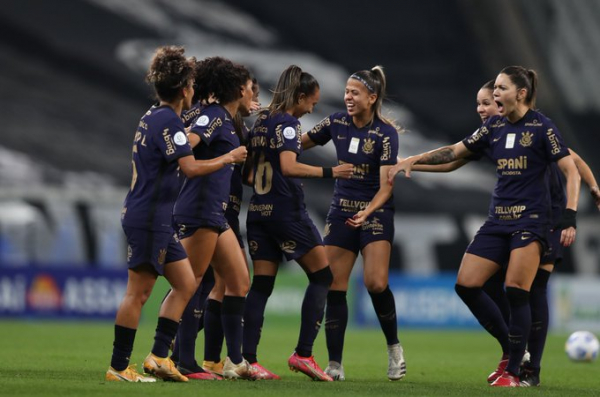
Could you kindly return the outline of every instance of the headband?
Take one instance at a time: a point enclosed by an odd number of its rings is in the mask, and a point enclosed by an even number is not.
[[[371,93],[375,93],[375,91],[371,85],[364,79],[356,74],[352,74],[350,77],[350,78],[355,79],[361,82]]]

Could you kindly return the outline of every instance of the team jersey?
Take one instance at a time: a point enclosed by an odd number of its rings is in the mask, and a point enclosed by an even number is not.
[[[565,210],[567,201],[565,191],[564,178],[560,169],[556,163],[552,163],[550,167],[549,179],[550,183],[550,192],[552,217],[551,220],[551,228],[558,224],[561,219],[563,211]]]
[[[168,106],[151,107],[141,119],[135,134],[132,153],[133,176],[130,188],[125,200],[121,218],[123,225],[138,228],[160,231],[170,231],[172,227],[171,219],[173,207],[181,186],[181,181],[178,177],[178,159],[182,157],[192,155],[192,150],[184,130],[184,126],[178,115]]]
[[[481,153],[488,149],[491,158],[496,165],[497,182],[493,193],[489,211],[489,218],[492,222],[504,224],[548,224],[551,220],[551,204],[549,180],[550,164],[570,154],[564,144],[560,133],[548,118],[536,111],[530,110],[520,120],[513,124],[503,117],[494,116],[487,120],[479,130],[462,141],[469,150],[475,153]]]
[[[229,198],[225,215],[226,219],[231,223],[234,218],[238,218],[240,213],[240,209],[243,197],[242,167],[242,164],[235,164],[231,178],[231,182]],[[241,142],[242,146],[246,143],[249,132],[249,130],[245,124],[242,124]]]
[[[217,171],[204,176],[186,180],[174,208],[174,215],[201,219],[212,219],[223,217],[229,198],[231,176],[234,168],[233,163]],[[191,129],[191,133],[195,133],[201,138],[201,142],[193,149],[194,155],[197,160],[203,160],[212,159],[228,153],[241,145],[235,132],[230,115],[226,109],[219,104],[214,103],[204,108]]]
[[[186,128],[192,126],[200,115],[203,109],[204,109],[204,105],[199,101],[198,101],[189,109],[182,112],[181,118]]]
[[[277,113],[270,115],[268,109],[260,113],[249,135],[249,150],[253,159],[254,191],[249,204],[247,222],[266,221],[292,221],[307,217],[302,184],[299,178],[286,177],[282,174],[280,162],[280,153],[284,151],[291,151],[300,156],[302,151],[301,142],[301,126],[299,120],[288,113]]]
[[[355,126],[350,115],[344,111],[328,116],[308,132],[308,136],[315,144],[324,145],[332,139],[336,149],[339,164],[350,163],[355,165],[351,179],[336,179],[334,191],[330,209],[330,215],[347,218],[357,212],[366,208],[380,188],[380,167],[388,165],[395,165],[398,154],[398,134],[396,129],[377,118],[369,125],[359,128]],[[394,210],[394,201],[392,196],[378,211],[389,210]]]

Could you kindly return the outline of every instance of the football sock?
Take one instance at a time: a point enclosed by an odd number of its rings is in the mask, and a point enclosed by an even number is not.
[[[504,320],[507,325],[509,324],[510,316],[510,306],[504,288],[504,282],[505,276],[504,271],[501,269],[493,275],[484,285],[482,289],[494,302],[497,306],[501,313]]]
[[[505,322],[499,309],[492,299],[479,288],[470,288],[455,284],[455,290],[458,295],[470,310],[478,321],[488,333],[498,340],[502,349],[503,355],[507,355],[509,352],[508,326]]]
[[[193,368],[196,361],[195,356],[196,341],[198,330],[198,324],[201,311],[200,298],[201,289],[199,287],[191,298],[183,312],[173,350],[173,354],[171,358],[180,365],[185,368]]]
[[[386,339],[387,345],[393,345],[399,343],[397,332],[397,321],[395,303],[393,294],[387,285],[386,289],[380,293],[373,293],[369,291],[373,306],[381,327]]]
[[[348,307],[346,297],[347,291],[337,291],[329,290],[327,297],[327,302],[325,318],[325,330],[327,347],[330,361],[342,362],[342,357],[344,344],[345,332],[348,321]]]
[[[154,340],[154,344],[152,348],[152,353],[156,356],[162,358],[166,358],[168,355],[169,349],[177,333],[179,323],[164,317],[159,317],[155,334]]]
[[[223,300],[221,311],[221,319],[227,347],[227,355],[234,364],[239,364],[242,360],[241,350],[243,333],[243,317],[245,301],[245,297],[226,296],[226,295]]]
[[[275,276],[269,276],[255,275],[249,292],[247,298],[247,302],[244,314],[243,347],[243,356],[251,364],[257,362],[257,348],[260,340],[264,318],[264,313],[267,302],[273,290],[275,281]]]
[[[214,273],[211,266],[209,266],[202,279],[199,289],[200,289],[199,296],[199,306],[201,309],[200,316],[198,320],[198,333],[204,328],[204,317],[206,302],[210,293],[213,288],[215,284]]]
[[[539,269],[533,282],[530,294],[531,320],[531,329],[528,341],[528,349],[531,355],[530,367],[539,369],[548,331],[549,321],[549,313],[547,295],[547,285],[551,273],[545,270]]]
[[[310,357],[312,354],[312,348],[324,316],[324,311],[329,287],[333,281],[333,277],[329,265],[321,270],[308,274],[309,284],[306,290],[301,311],[301,325],[298,343],[295,350],[302,357]]]
[[[221,353],[224,337],[223,326],[221,318],[221,310],[222,304],[218,300],[208,299],[206,303],[206,307],[204,313],[204,336],[205,340],[204,347],[204,360],[208,361],[219,362],[221,359]]]
[[[127,328],[115,324],[114,329],[114,334],[113,351],[111,361],[111,367],[118,371],[122,371],[126,369],[129,364],[135,338],[136,329]]]
[[[518,374],[522,358],[524,354],[530,332],[531,324],[531,310],[529,302],[529,292],[519,288],[511,287],[507,287],[506,290],[511,310],[511,316],[509,328],[509,339],[510,343],[509,360],[506,370],[514,374]]]

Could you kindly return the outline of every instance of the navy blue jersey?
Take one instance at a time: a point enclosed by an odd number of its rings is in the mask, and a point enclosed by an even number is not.
[[[505,224],[522,224],[541,223],[548,224],[551,220],[551,213],[549,177],[549,165],[570,154],[559,132],[550,120],[538,112],[529,110],[522,119],[513,124],[503,117],[495,116],[489,118],[477,132],[462,141],[469,150],[475,153],[481,153],[488,149],[491,157],[496,165],[497,182],[493,194],[489,212],[489,219],[494,222]]]
[[[181,118],[186,128],[192,126],[200,115],[205,106],[200,102],[198,101],[189,109],[182,112]]]
[[[306,210],[302,185],[300,179],[283,176],[280,163],[280,153],[284,151],[292,151],[299,156],[302,152],[301,141],[301,126],[299,120],[288,113],[276,113],[271,115],[268,111],[263,111],[258,117],[249,135],[249,150],[253,158],[254,192],[249,205],[247,222],[284,220],[291,221],[300,219],[306,216]]]
[[[159,231],[170,231],[172,227],[172,210],[181,186],[181,180],[177,177],[178,167],[177,159],[193,154],[184,129],[184,125],[176,113],[168,106],[151,107],[141,119],[134,137],[132,159],[133,175],[130,189],[126,197],[122,214],[122,224],[131,227]]]
[[[564,176],[563,176],[562,172],[556,163],[552,163],[549,171],[550,193],[552,209],[552,213],[551,226],[558,224],[566,207],[567,200],[565,192]]]
[[[376,118],[371,124],[358,129],[353,123],[352,117],[346,112],[339,112],[331,115],[323,120],[308,132],[308,137],[316,144],[323,145],[332,140],[336,149],[339,164],[350,163],[355,165],[351,179],[336,179],[334,193],[330,209],[330,215],[339,216],[346,218],[365,208],[380,189],[380,167],[396,164],[398,153],[398,134],[395,128]],[[392,196],[382,207],[379,211],[394,209],[394,201]]]
[[[234,167],[233,163],[215,172],[204,176],[186,180],[176,203],[174,211],[174,215],[202,219],[214,219],[223,218],[229,199],[231,177]],[[213,159],[228,153],[241,145],[235,132],[231,116],[225,108],[215,103],[204,108],[192,128],[191,133],[195,133],[201,138],[201,142],[193,149],[196,160],[204,160]]]
[[[233,219],[237,219],[239,217],[240,209],[243,197],[242,167],[242,164],[235,164],[235,166],[231,178],[231,182],[229,200],[226,211],[225,216],[229,223],[231,224]],[[249,134],[249,130],[245,124],[242,124],[241,144],[245,146]]]

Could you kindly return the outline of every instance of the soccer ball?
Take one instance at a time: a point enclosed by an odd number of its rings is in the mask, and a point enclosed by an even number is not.
[[[588,331],[576,331],[570,335],[565,344],[565,351],[569,358],[574,361],[585,362],[589,362],[593,361],[597,358],[600,346],[599,342],[595,335]]]

